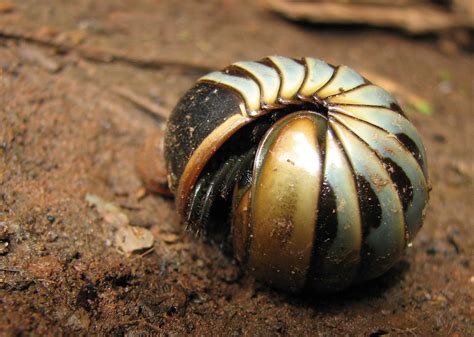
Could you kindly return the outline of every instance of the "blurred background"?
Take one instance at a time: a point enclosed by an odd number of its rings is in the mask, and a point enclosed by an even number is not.
[[[441,336],[465,336],[474,334],[473,222],[471,212],[474,203],[473,108],[473,45],[474,5],[472,0],[441,0],[239,1],[235,0],[189,1],[154,0],[76,1],[0,0],[0,335],[102,335],[125,336],[168,335],[272,336],[276,335]],[[346,64],[394,94],[423,137],[428,154],[432,192],[424,226],[401,262],[382,278],[331,296],[299,296],[273,291],[241,273],[238,268],[217,246],[197,240],[181,228],[172,200],[147,192],[137,168],[137,155],[148,136],[156,134],[181,95],[203,74],[239,60],[256,60],[271,54],[293,57],[312,56],[334,64]]]

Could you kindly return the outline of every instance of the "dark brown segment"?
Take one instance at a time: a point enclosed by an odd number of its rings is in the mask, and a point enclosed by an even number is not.
[[[356,175],[356,183],[358,192],[362,223],[366,230],[368,234],[371,228],[377,228],[381,225],[382,209],[379,200],[376,193],[372,188],[369,182],[362,175]]]
[[[331,290],[332,283],[324,286],[322,285],[328,283],[328,275],[323,274],[321,268],[323,264],[323,260],[328,258],[328,251],[337,235],[338,225],[336,196],[333,189],[325,178],[322,185],[320,197],[318,205],[316,227],[310,265],[307,276],[308,287],[320,291],[327,290]],[[336,284],[340,282],[335,282]]]
[[[397,112],[403,116],[406,117],[405,114],[402,109],[398,104],[393,102],[393,103],[390,104],[390,109],[396,112]]]
[[[410,151],[422,169],[424,170],[425,164],[422,157],[421,152],[420,150],[412,139],[407,135],[403,133],[398,133],[400,134],[396,134],[397,139]]]
[[[317,234],[315,236],[315,241],[318,247],[313,249],[324,253],[331,245],[332,241],[336,238],[338,225],[336,195],[331,185],[325,180],[323,181],[319,203],[318,215],[316,224],[317,228]]]
[[[413,191],[413,187],[408,177],[404,171],[399,165],[389,158],[383,158],[383,164],[387,171],[390,175],[391,179],[394,184],[397,191],[403,207],[403,209],[405,212],[411,203],[412,203],[414,194]]]
[[[220,86],[206,83],[198,83],[183,96],[172,113],[168,123],[168,130],[166,136],[165,156],[168,162],[169,173],[173,176],[171,189],[176,190],[178,181],[182,174],[186,164],[194,151],[209,134],[231,116],[240,113],[239,105],[243,102],[242,98],[232,91]]]
[[[363,280],[373,277],[369,273],[377,263],[377,257],[375,253],[367,243],[367,238],[372,228],[377,228],[381,225],[382,209],[378,197],[368,181],[362,175],[356,175],[356,182],[358,194],[361,219],[362,229],[362,236],[361,259],[360,268],[358,274],[358,279]]]

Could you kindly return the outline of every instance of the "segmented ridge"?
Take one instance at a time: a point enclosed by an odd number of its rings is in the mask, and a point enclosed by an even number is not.
[[[424,209],[428,200],[428,188],[426,179],[416,157],[411,155],[409,150],[386,130],[374,124],[346,113],[329,113],[329,126],[327,134],[323,186],[319,203],[317,225],[308,279],[309,283],[332,285],[342,288],[353,282],[375,277],[386,271],[399,257],[407,243],[411,241],[421,226]]]
[[[401,109],[392,95],[383,89],[371,83],[351,68],[343,65],[335,67],[320,60],[308,57],[299,60],[278,56],[271,56],[258,61],[245,61],[235,63],[221,71],[216,71],[202,77],[199,81],[227,87],[242,97],[245,108],[241,113],[246,116],[258,117],[273,109],[282,107],[287,104],[302,104],[308,101],[323,105],[333,114],[343,113],[354,114],[353,110],[360,108],[369,110],[374,108],[391,110],[391,117],[387,118],[386,113],[379,118],[369,113],[371,118],[364,118],[365,111],[358,113],[357,117],[395,134],[417,159],[427,178],[426,157],[421,140],[413,126],[405,118]],[[404,133],[404,129],[408,129],[408,134]]]

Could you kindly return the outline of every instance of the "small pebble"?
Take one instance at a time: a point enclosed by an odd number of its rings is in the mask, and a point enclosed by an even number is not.
[[[200,268],[204,266],[204,261],[200,259],[199,258],[196,262],[196,265]]]
[[[191,303],[198,304],[202,304],[206,302],[206,300],[202,298],[198,293],[194,291],[190,291],[192,292],[188,294],[188,299]]]
[[[0,241],[6,241],[8,239],[9,235],[9,229],[5,222],[0,222]]]
[[[75,312],[72,316],[70,316],[66,323],[66,326],[74,330],[82,330],[84,331],[88,329],[90,325],[90,320],[89,316],[85,310],[81,308]]]
[[[429,301],[433,300],[432,299],[432,297],[429,293],[425,292],[424,294],[424,298]]]
[[[446,143],[446,139],[444,135],[436,133],[432,137],[435,142],[442,144]]]
[[[439,91],[444,94],[448,94],[452,92],[453,91],[453,87],[451,82],[447,81],[443,81],[439,83],[438,86]]]
[[[0,244],[0,255],[6,255],[9,251],[9,243],[7,242],[1,241]]]
[[[179,236],[173,233],[161,233],[160,232],[159,237],[163,242],[171,244],[172,243],[174,243],[180,239]]]
[[[432,246],[433,247],[428,247],[430,248],[426,249],[426,254],[433,256],[436,255],[436,254],[438,251],[436,247]]]

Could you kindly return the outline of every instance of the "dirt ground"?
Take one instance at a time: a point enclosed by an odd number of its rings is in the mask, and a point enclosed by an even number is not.
[[[46,335],[177,336],[187,335],[244,336],[303,335],[326,336],[465,336],[474,335],[474,239],[472,209],[474,202],[473,124],[474,60],[465,51],[444,52],[429,38],[415,39],[393,31],[347,27],[311,27],[293,24],[248,1],[231,0],[198,2],[138,0],[102,1],[24,0],[11,3],[0,15],[0,43],[0,336]],[[253,60],[272,54],[296,57],[307,55],[380,75],[425,98],[434,107],[431,115],[407,108],[407,114],[422,134],[428,153],[432,192],[425,224],[402,261],[381,278],[333,296],[292,295],[274,291],[242,274],[237,267],[217,246],[200,241],[182,230],[172,200],[148,193],[144,195],[143,184],[136,170],[136,154],[147,135],[157,131],[159,125],[149,114],[118,95],[114,89],[120,85],[169,110],[203,72],[172,64],[182,62],[220,67],[237,60]],[[95,195],[122,208],[132,225],[149,228],[155,239],[154,248],[142,254],[124,255],[113,243],[114,225],[86,201],[86,195]],[[30,37],[70,45],[72,49],[51,48],[51,44],[34,42]],[[145,62],[133,60],[160,60],[164,62]]]

